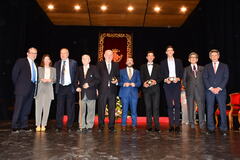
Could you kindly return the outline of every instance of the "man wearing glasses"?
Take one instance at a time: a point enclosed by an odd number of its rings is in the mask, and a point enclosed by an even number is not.
[[[202,76],[204,67],[197,64],[198,60],[198,54],[194,52],[193,52],[189,54],[188,62],[189,61],[190,63],[191,64],[184,69],[183,78],[183,84],[186,90],[187,103],[188,107],[188,117],[191,128],[195,128],[194,119],[194,106],[195,108],[194,102],[196,103],[198,107],[199,123],[200,129],[204,129],[205,127],[205,119],[204,115],[205,111],[205,103],[204,87],[203,78]]]

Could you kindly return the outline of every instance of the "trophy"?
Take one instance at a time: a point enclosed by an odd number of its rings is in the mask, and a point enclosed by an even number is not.
[[[111,81],[114,81],[118,79],[116,77],[112,77]]]
[[[172,81],[176,80],[176,77],[168,77],[168,80],[172,82]]]
[[[147,80],[147,83],[150,87],[152,84],[152,80]]]

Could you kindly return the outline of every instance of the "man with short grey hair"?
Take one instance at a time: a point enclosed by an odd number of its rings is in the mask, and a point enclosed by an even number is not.
[[[195,101],[198,107],[199,123],[201,129],[204,129],[205,125],[205,100],[204,87],[203,80],[202,76],[204,67],[197,64],[198,60],[198,54],[194,52],[193,52],[189,54],[188,60],[190,63],[191,64],[184,69],[183,78],[183,84],[185,88],[186,92],[187,101],[188,111],[188,117],[191,128],[195,128],[194,119],[194,113],[195,107],[194,103]]]

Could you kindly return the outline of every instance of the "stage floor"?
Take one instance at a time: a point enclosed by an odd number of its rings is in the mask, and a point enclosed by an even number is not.
[[[126,159],[144,159],[148,160],[153,159],[165,159],[169,160],[184,159],[201,159],[205,160],[218,159],[240,159],[240,134],[239,130],[229,131],[226,137],[222,136],[218,130],[215,135],[208,135],[200,132],[198,127],[192,129],[187,125],[182,125],[182,132],[178,134],[170,133],[168,131],[168,124],[163,122],[161,126],[162,133],[150,132],[146,132],[145,128],[145,124],[140,124],[136,132],[132,131],[130,125],[127,131],[121,131],[121,127],[119,123],[117,123],[115,132],[109,132],[106,126],[103,132],[99,132],[97,128],[94,128],[92,132],[80,133],[75,131],[68,133],[65,129],[60,133],[55,133],[55,121],[50,121],[46,133],[36,133],[35,131],[28,133],[11,134],[10,127],[11,126],[10,122],[1,122],[0,131],[0,160],[11,159],[26,160],[39,159],[44,160],[48,159],[53,160],[73,160],[77,159],[92,160],[107,159],[111,160]],[[30,121],[31,128],[34,128],[34,121]]]

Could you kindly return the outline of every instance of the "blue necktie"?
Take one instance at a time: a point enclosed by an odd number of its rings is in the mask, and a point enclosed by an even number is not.
[[[32,72],[32,78],[31,80],[34,84],[36,81],[36,71],[34,66],[34,62],[32,60],[31,64]]]

